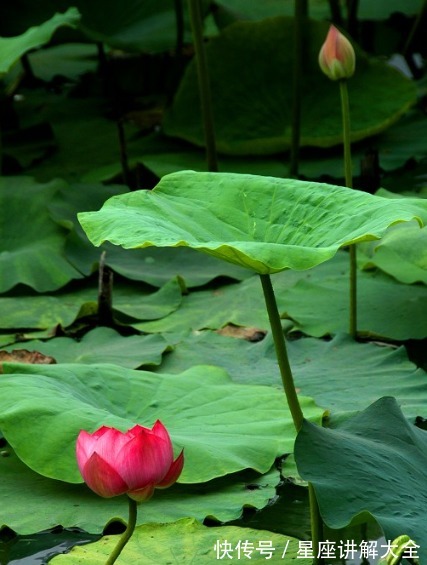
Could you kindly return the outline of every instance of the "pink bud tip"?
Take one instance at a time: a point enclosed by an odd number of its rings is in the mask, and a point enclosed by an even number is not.
[[[340,80],[349,78],[355,73],[355,52],[350,42],[335,26],[331,25],[325,41],[319,53],[319,64],[321,69],[326,76],[332,80]]]

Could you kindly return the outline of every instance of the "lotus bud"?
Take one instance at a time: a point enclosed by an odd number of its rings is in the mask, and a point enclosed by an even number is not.
[[[326,76],[332,80],[337,80],[348,79],[354,74],[355,68],[355,52],[350,42],[335,26],[331,25],[325,41],[319,53],[319,64],[322,71]]]
[[[148,500],[154,492],[154,488],[166,488],[175,483],[181,473],[184,461],[182,452],[174,461],[173,448],[169,434],[161,422],[157,420],[152,429],[137,425],[126,432],[104,426],[92,433],[82,430],[77,438],[76,453],[78,466],[82,476],[87,485],[100,496],[107,498],[125,494],[137,502]]]

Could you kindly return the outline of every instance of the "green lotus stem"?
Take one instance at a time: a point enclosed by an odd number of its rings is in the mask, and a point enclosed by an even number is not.
[[[289,173],[290,177],[297,178],[299,170],[300,134],[301,124],[301,81],[303,61],[303,41],[305,22],[308,15],[308,0],[294,0],[294,48],[293,67],[292,90],[291,132],[290,164]]]
[[[310,518],[312,541],[312,547],[314,556],[318,555],[319,547],[319,542],[322,541],[323,535],[323,522],[320,515],[319,508],[316,496],[313,485],[310,483],[308,484],[309,500],[310,514]],[[315,558],[314,564],[317,560],[316,556]]]
[[[203,27],[200,0],[189,0],[189,8],[191,25],[194,43],[196,61],[203,123],[206,149],[206,157],[209,172],[217,172],[218,168],[212,104],[207,61],[203,39]]]
[[[289,362],[285,340],[279,312],[270,277],[268,274],[259,274],[261,282],[270,323],[274,344],[282,381],[288,404],[296,431],[298,432],[302,425],[304,416],[297,396],[293,377]]]
[[[129,497],[128,496],[129,510],[129,516],[128,523],[126,529],[120,538],[116,546],[108,558],[105,565],[111,565],[116,562],[123,549],[128,542],[132,535],[134,531],[136,523],[137,515],[137,502]]]
[[[347,84],[347,79],[339,80],[340,89],[342,116],[343,142],[344,150],[344,161],[345,183],[349,188],[353,188],[352,169],[351,147],[350,136],[350,117],[349,102]],[[350,267],[350,303],[349,332],[354,339],[357,335],[357,268],[356,245],[354,244],[349,247]]]
[[[275,296],[270,277],[268,274],[259,274],[260,277],[267,309],[275,347],[276,355],[280,370],[283,385],[294,425],[297,432],[301,429],[304,417],[300,403],[297,395],[293,377],[288,357],[285,339]],[[322,521],[320,516],[315,492],[313,487],[309,482],[309,492],[310,516],[313,550],[316,556],[320,540],[322,539]]]

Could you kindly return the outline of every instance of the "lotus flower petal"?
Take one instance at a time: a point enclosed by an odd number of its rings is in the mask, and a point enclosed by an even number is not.
[[[92,433],[82,430],[79,434],[76,446],[76,454],[78,466],[83,478],[89,487],[100,496],[107,497],[117,496],[126,493],[136,501],[148,500],[152,495],[155,488],[167,488],[176,482],[182,470],[184,462],[183,451],[174,462],[173,455],[173,447],[168,431],[158,419],[152,429],[137,425],[125,432],[110,427],[104,426]]]

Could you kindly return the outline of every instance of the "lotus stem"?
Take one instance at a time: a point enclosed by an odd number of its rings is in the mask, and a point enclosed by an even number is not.
[[[347,83],[347,79],[339,80],[340,89],[342,116],[343,142],[344,152],[344,163],[345,183],[347,187],[353,188],[352,169],[351,147],[350,134],[350,118],[349,101]],[[357,333],[357,266],[356,245],[354,244],[349,246],[350,270],[350,301],[349,332],[352,337],[356,339]]]
[[[289,175],[294,178],[298,178],[299,168],[300,135],[301,125],[301,81],[303,61],[303,46],[304,42],[303,39],[305,24],[308,14],[308,0],[294,0],[294,48],[293,67],[292,90],[291,136],[290,161]]]
[[[207,61],[203,38],[203,27],[200,0],[189,0],[189,11],[194,44],[198,78],[200,98],[205,140],[207,165],[209,172],[218,172],[218,166],[212,104]]]
[[[268,274],[259,274],[260,277],[273,338],[279,367],[283,385],[288,404],[296,431],[298,432],[302,425],[304,416],[297,396],[293,377],[288,357],[285,339],[275,296],[270,277]]]
[[[312,546],[314,557],[314,563],[318,562],[317,556],[319,555],[319,544],[322,539],[323,535],[323,522],[320,515],[319,508],[316,496],[313,485],[309,482],[308,487],[309,498],[310,516],[311,531],[312,541]]]
[[[283,385],[289,407],[295,428],[297,432],[301,429],[304,417],[302,410],[297,394],[287,352],[286,343],[275,296],[270,277],[268,274],[259,274],[260,277],[267,309],[279,367]],[[322,522],[319,511],[315,492],[313,486],[309,483],[310,522],[311,526],[313,552],[316,556],[318,553],[319,542],[322,538]]]
[[[129,516],[128,523],[126,529],[120,538],[116,546],[110,555],[105,565],[111,565],[116,562],[123,549],[128,542],[132,535],[134,531],[136,523],[137,515],[137,502],[129,497],[128,496],[129,510]]]

